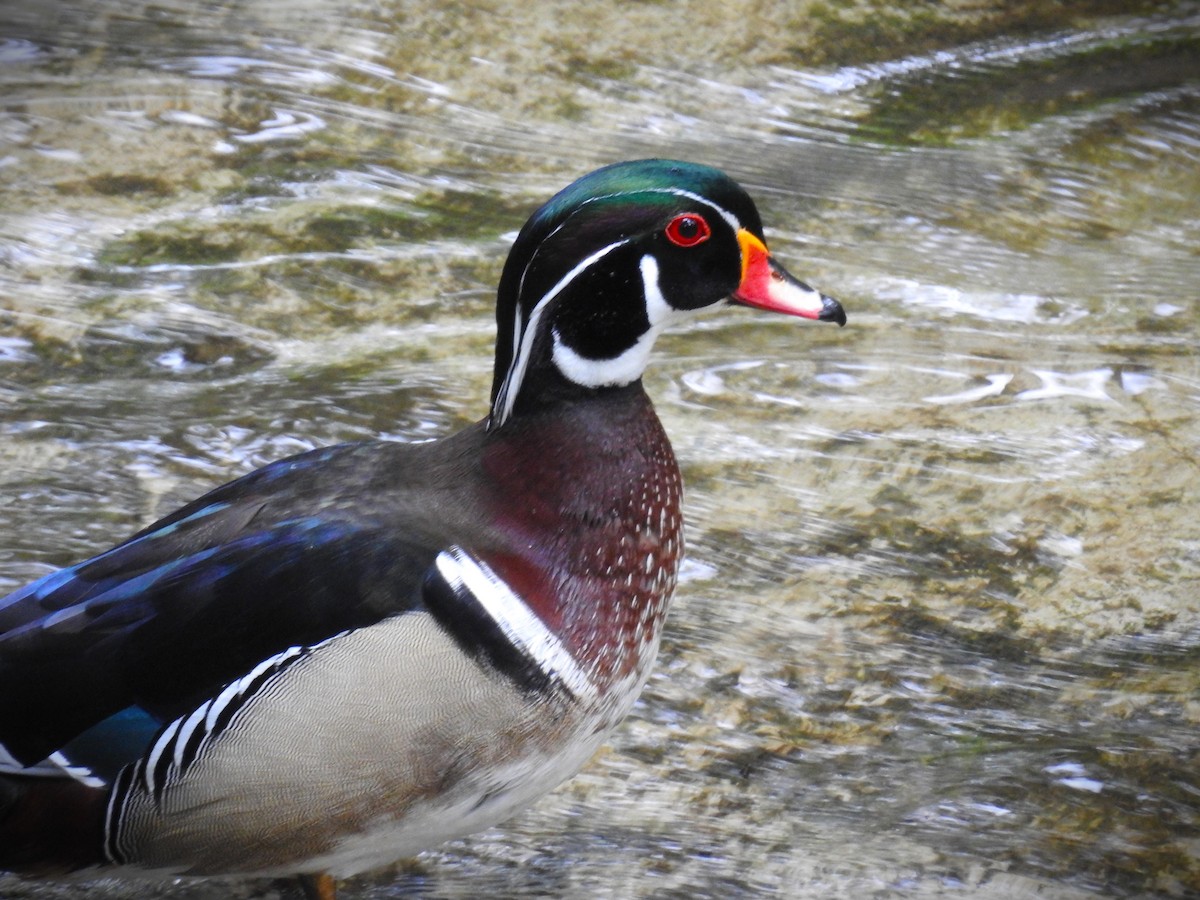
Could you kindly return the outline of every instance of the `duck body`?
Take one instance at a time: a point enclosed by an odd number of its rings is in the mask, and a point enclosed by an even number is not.
[[[118,774],[99,824],[105,861],[190,874],[326,871],[347,876],[500,821],[578,769],[628,710],[649,672],[679,560],[680,488],[678,466],[641,385],[608,395],[603,403],[552,408],[492,434],[483,422],[438,442],[349,444],[281,461],[212,492],[95,562],[110,567],[95,583],[81,566],[72,584],[99,583],[95,618],[112,602],[104,583],[123,593],[129,583],[157,571],[159,583],[138,585],[144,615],[120,625],[130,636],[91,653],[55,662],[59,681],[90,708],[146,709],[173,716],[137,760]],[[489,577],[515,586],[538,617],[559,645],[564,672],[551,651],[514,645],[490,613],[455,595],[455,579]],[[201,672],[224,690],[207,701],[153,677],[163,669]],[[186,614],[194,640],[167,648],[154,634],[155,622]],[[67,698],[49,698],[32,679],[5,697],[39,694],[43,708],[66,709]],[[247,674],[245,659],[261,659]],[[510,630],[529,626],[509,618]]]
[[[276,462],[206,494],[103,554],[42,579],[0,601],[0,867],[38,874],[114,866],[177,874],[354,874],[501,821],[577,771],[631,707],[649,674],[682,555],[681,479],[675,457],[639,378],[657,331],[681,314],[726,299],[841,322],[840,306],[796,282],[772,282],[756,212],[735,184],[707,167],[653,160],[602,169],[558,194],[530,220],[513,249],[500,286],[496,374],[489,417],[458,433],[430,443],[362,442],[321,449]]]

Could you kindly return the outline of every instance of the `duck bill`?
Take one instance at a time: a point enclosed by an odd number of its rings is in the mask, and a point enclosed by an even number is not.
[[[759,237],[742,228],[737,235],[742,254],[742,277],[738,287],[732,296],[734,302],[748,306],[816,320],[836,322],[840,326],[846,323],[846,314],[838,301],[817,291],[789,274],[783,267],[772,259],[766,247]]]

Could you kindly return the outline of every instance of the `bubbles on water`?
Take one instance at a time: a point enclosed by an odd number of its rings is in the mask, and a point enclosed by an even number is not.
[[[155,357],[153,361],[155,365],[167,370],[174,374],[181,375],[190,374],[206,370],[210,366],[226,368],[233,366],[236,360],[233,355],[222,355],[200,362],[195,359],[197,346],[190,347],[173,347]]]
[[[1032,324],[1049,321],[1062,325],[1074,323],[1088,314],[1082,305],[1039,294],[990,291],[983,287],[963,288],[920,282],[912,279],[882,278],[877,284],[876,295],[879,299],[899,303],[910,309],[931,309],[948,314],[959,314],[990,321],[1020,324]]]
[[[678,576],[678,584],[707,581],[717,577],[719,571],[717,567],[707,562],[688,556],[681,565]]]
[[[78,163],[83,161],[84,157],[82,153],[74,148],[49,146],[45,145],[35,145],[33,149],[39,156],[56,161],[70,163]]]
[[[725,392],[727,388],[724,373],[733,372],[743,372],[759,367],[764,363],[760,360],[744,360],[733,363],[722,363],[686,372],[680,378],[684,386],[694,393],[703,396],[716,396]]]
[[[1162,390],[1166,389],[1166,383],[1161,379],[1146,371],[1141,371],[1126,369],[1122,369],[1119,374],[1119,380],[1122,389],[1131,396],[1138,396],[1149,390]]]
[[[1090,793],[1100,793],[1104,788],[1104,782],[1087,776],[1087,770],[1085,766],[1076,762],[1063,762],[1044,767],[1043,771],[1050,775],[1055,776],[1054,782],[1069,788]]]
[[[0,65],[21,64],[27,64],[36,60],[43,53],[35,42],[23,39],[5,38],[0,40]]]
[[[0,363],[16,363],[33,362],[37,358],[33,351],[33,343],[25,338],[9,336],[0,336]]]
[[[1013,378],[1013,374],[1001,373],[982,376],[984,383],[956,393],[923,397],[924,402],[934,404],[960,404],[973,403],[977,401],[1002,394]],[[964,373],[947,373],[956,380],[970,378]]]
[[[213,119],[196,113],[180,109],[167,109],[160,113],[158,117],[159,121],[167,124],[180,125],[210,129],[220,128],[220,123]]]
[[[1041,387],[1019,392],[1015,399],[1029,401],[1076,397],[1106,401],[1112,400],[1105,387],[1114,375],[1111,368],[1102,368],[1078,373],[1063,373],[1040,369],[1030,369],[1031,373],[1041,380]]]
[[[276,109],[272,118],[260,123],[258,130],[243,134],[235,134],[232,139],[243,144],[251,144],[298,138],[308,133],[323,130],[326,126],[325,121],[317,115],[295,111]]]
[[[180,57],[162,66],[169,71],[183,71],[197,78],[227,79],[242,78],[251,75],[266,83],[285,87],[312,88],[335,84],[337,80],[335,76],[319,69],[293,65],[284,61],[231,55],[198,55],[190,57]]]
[[[815,381],[826,386],[847,389],[855,388],[861,381],[857,376],[845,371],[820,372],[813,376]]]

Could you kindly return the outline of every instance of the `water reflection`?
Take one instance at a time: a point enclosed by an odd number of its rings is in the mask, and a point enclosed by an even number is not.
[[[321,3],[125,4],[14,3],[3,9],[0,222],[0,487],[6,503],[0,589],[92,553],[205,488],[298,449],[375,435],[411,441],[443,433],[483,414],[490,373],[492,292],[511,236],[538,200],[590,167],[617,158],[660,153],[725,165],[759,196],[773,249],[801,276],[848,303],[851,328],[810,331],[733,309],[664,338],[649,383],[685,468],[691,553],[658,670],[633,718],[584,775],[514,822],[350,887],[350,896],[1047,896],[1181,896],[1200,891],[1200,791],[1195,746],[1200,580],[1197,164],[1200,130],[1194,11],[1179,8],[987,33],[974,19],[957,40],[817,67],[792,46],[839,23],[741,20],[749,50],[695,9],[687,48],[655,4],[610,20],[540,3],[515,12],[517,27],[473,8],[338,7]],[[0,881],[6,896],[61,896],[59,889]],[[112,886],[109,896],[144,896],[144,887]],[[230,887],[170,889],[215,898]]]

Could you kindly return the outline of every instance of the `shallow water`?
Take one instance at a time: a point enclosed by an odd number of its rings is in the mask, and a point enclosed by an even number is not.
[[[1121,4],[1067,3],[1064,22],[1018,3],[928,22],[880,8],[874,19],[812,3],[774,19],[727,4],[711,13],[689,8],[685,43],[672,4],[628,5],[618,18],[546,1],[502,14],[483,5],[93,2],[14,2],[0,10],[0,467],[0,590],[98,551],[199,491],[298,449],[373,435],[419,440],[482,416],[490,377],[492,294],[508,244],[526,215],[549,193],[604,161],[655,154],[722,165],[758,197],[773,251],[797,274],[845,302],[851,323],[840,331],[729,309],[664,338],[647,381],[685,470],[690,556],[655,674],[633,715],[585,772],[517,820],[346,886],[346,896],[787,897],[1132,897],[1200,894],[1200,354],[1200,58],[1195,8],[1177,3],[1138,17]],[[180,884],[162,890],[177,896],[269,896],[271,886]],[[2,896],[65,897],[69,889],[0,880]],[[144,896],[144,885],[93,885],[96,896]]]

